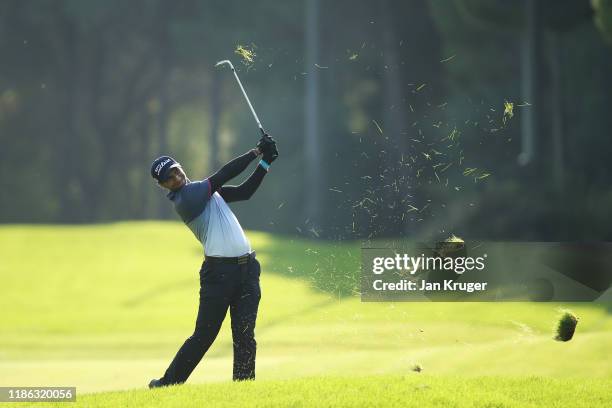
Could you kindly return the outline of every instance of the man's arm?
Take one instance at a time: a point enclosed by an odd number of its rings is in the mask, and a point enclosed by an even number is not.
[[[248,152],[235,158],[226,164],[219,170],[208,178],[211,188],[210,193],[211,195],[218,190],[227,182],[238,175],[259,155],[259,149],[253,149]]]
[[[248,179],[238,186],[224,186],[219,189],[220,194],[226,202],[231,202],[247,200],[251,198],[251,197],[258,188],[267,172],[262,165],[258,165]]]
[[[255,148],[245,154],[234,159],[222,167],[219,171],[208,178],[210,185],[210,193],[211,195],[218,190],[225,200],[230,202],[249,199],[260,185],[271,163],[278,157],[278,153],[275,140],[267,134],[264,134]],[[259,154],[263,154],[263,160],[247,180],[239,186],[228,186],[228,188],[222,188],[225,183],[239,174],[246,169],[250,162],[254,160]]]

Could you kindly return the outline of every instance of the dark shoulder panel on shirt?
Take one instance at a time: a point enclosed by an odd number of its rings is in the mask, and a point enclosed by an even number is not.
[[[201,214],[210,199],[210,184],[208,179],[200,181],[190,182],[177,192],[172,199],[174,203],[176,211],[184,222],[187,223],[191,221]]]

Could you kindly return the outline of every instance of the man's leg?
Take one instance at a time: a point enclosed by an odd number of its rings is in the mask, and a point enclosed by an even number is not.
[[[258,307],[261,295],[259,282],[260,268],[259,262],[254,258],[248,260],[248,264],[241,266],[240,274],[241,280],[239,289],[235,294],[230,306],[230,313],[231,317],[234,355],[233,376],[233,381],[255,379],[256,340],[254,331],[257,315]]]
[[[205,263],[200,272],[200,301],[194,333],[184,343],[177,353],[161,380],[164,385],[184,383],[190,375],[214,341],[219,331],[228,309],[232,287],[231,279],[226,270],[225,265]]]

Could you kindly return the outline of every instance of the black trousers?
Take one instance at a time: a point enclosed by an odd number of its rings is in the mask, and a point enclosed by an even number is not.
[[[161,380],[162,384],[179,384],[185,382],[214,341],[219,331],[228,309],[230,309],[234,356],[233,380],[246,380],[255,378],[256,343],[254,332],[259,302],[261,297],[259,280],[260,274],[260,265],[253,252],[245,264],[216,263],[206,258],[200,270],[199,308],[194,333],[186,340],[177,353]]]

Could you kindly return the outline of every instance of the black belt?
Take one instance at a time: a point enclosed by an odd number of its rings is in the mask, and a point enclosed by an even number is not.
[[[213,263],[232,264],[244,264],[248,263],[249,259],[256,257],[254,251],[249,254],[237,257],[228,257],[206,256],[204,261],[208,261]]]

